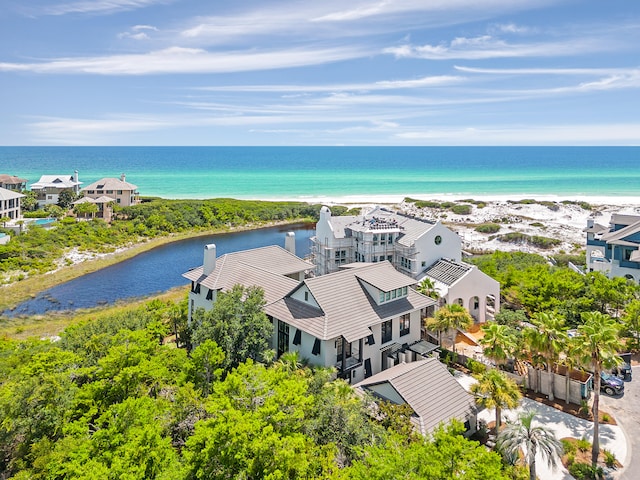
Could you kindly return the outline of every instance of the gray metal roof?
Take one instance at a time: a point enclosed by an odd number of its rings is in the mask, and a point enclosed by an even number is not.
[[[613,225],[630,225],[637,222],[640,222],[640,215],[614,213],[611,215],[610,224]]]
[[[14,199],[21,198],[25,196],[24,194],[0,187],[0,200],[9,200]]]
[[[379,263],[386,263],[392,266],[392,270],[379,268],[360,268],[355,274],[362,280],[384,292],[388,292],[402,287],[414,285],[417,282],[412,278],[399,272],[387,261]],[[359,264],[357,263],[351,264],[356,266]],[[372,265],[370,262],[366,265]]]
[[[373,386],[385,383],[390,384],[393,388],[413,410],[418,418],[415,423],[423,434],[431,433],[440,423],[446,423],[454,418],[464,422],[476,413],[475,400],[453,377],[444,365],[434,358],[429,358],[420,361],[398,365],[383,371],[353,386],[370,392],[374,390]]]
[[[640,231],[640,220],[639,220],[627,226],[616,231],[611,231],[602,235],[601,239],[609,243],[611,243],[622,240],[626,237],[634,234]]]
[[[307,279],[304,283],[319,306],[319,309],[309,307],[302,302],[291,298],[287,298],[270,305],[265,309],[267,313],[292,325],[318,338],[326,340],[342,336],[348,341],[358,340],[371,334],[369,327],[378,324],[387,319],[436,304],[435,300],[408,289],[408,296],[379,305],[367,294],[362,277],[373,278],[405,276],[399,273],[387,261],[344,270],[314,278]],[[412,285],[415,280],[409,279]]]
[[[286,276],[312,269],[312,265],[279,246],[269,246],[226,254],[216,258],[216,267],[210,275],[204,276],[202,266],[192,269],[181,276],[212,290],[218,290],[227,291],[237,284],[248,286],[259,286],[264,290],[266,303],[270,303],[280,299],[296,287],[300,282]]]
[[[449,259],[440,259],[425,270],[425,275],[446,285],[449,286],[453,284],[464,276],[474,268],[472,266],[461,262],[456,262]]]

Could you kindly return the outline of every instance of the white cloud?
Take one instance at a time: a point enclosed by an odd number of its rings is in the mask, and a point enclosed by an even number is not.
[[[442,129],[427,127],[423,130],[413,130],[395,134],[398,138],[420,142],[431,145],[575,145],[609,145],[613,144],[628,145],[640,145],[640,124],[635,123],[625,123],[621,124],[580,124],[536,126],[529,125],[523,126],[494,126],[446,128]]]
[[[118,38],[130,38],[136,40],[146,40],[150,38],[145,31],[158,31],[158,28],[148,25],[134,25],[129,31],[118,34]]]
[[[519,25],[512,23],[502,24],[493,25],[490,29],[490,31],[495,31],[503,33],[516,34],[526,34],[531,33],[537,31],[530,27]]]
[[[81,1],[65,3],[49,6],[42,9],[39,13],[47,15],[61,15],[77,13],[84,14],[109,14],[117,12],[145,8],[157,4],[166,4],[175,0],[87,0]]]
[[[602,75],[627,74],[632,74],[638,72],[638,68],[501,68],[497,69],[459,66],[454,66],[454,69],[467,73],[481,73],[503,75],[568,75]]]
[[[577,55],[591,53],[608,49],[607,45],[595,39],[579,38],[564,41],[528,43],[509,43],[503,40],[487,35],[469,38],[463,37],[458,37],[449,42],[436,45],[414,45],[406,44],[395,47],[384,48],[384,53],[392,54],[398,58],[418,58],[432,60],[469,59],[509,58],[518,57],[551,57]]]
[[[270,51],[230,52],[209,52],[203,49],[176,47],[141,54],[118,55],[97,57],[63,58],[37,63],[0,63],[0,71],[28,71],[37,73],[123,75],[204,73],[218,73],[256,71],[316,65],[347,60],[364,56],[369,53],[356,48],[294,49]]]

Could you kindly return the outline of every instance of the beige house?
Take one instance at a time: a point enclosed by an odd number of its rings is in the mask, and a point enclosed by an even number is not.
[[[18,192],[0,187],[0,218],[8,218],[12,220],[20,219],[22,217],[21,206],[21,200],[25,195]]]
[[[45,205],[58,204],[60,193],[66,190],[78,195],[81,183],[78,178],[78,171],[76,170],[73,175],[42,175],[38,182],[31,184],[30,189],[36,193],[39,208]]]
[[[23,191],[26,187],[27,180],[18,177],[5,174],[0,174],[0,188],[5,188],[5,189],[14,191],[19,193]]]
[[[124,172],[120,178],[103,178],[81,189],[81,191],[86,198],[97,199],[107,196],[115,203],[124,207],[134,205],[139,203],[139,194],[137,190],[137,186],[126,181]]]
[[[400,364],[357,383],[354,387],[357,391],[371,395],[375,399],[386,401],[398,405],[408,405],[412,410],[411,422],[416,430],[423,435],[430,435],[441,423],[445,424],[455,419],[464,424],[467,435],[476,431],[477,419],[477,410],[473,396],[465,390],[438,359],[432,357],[411,363]]]
[[[339,271],[319,277],[305,278],[314,266],[296,256],[293,252],[274,246],[227,254],[217,259],[215,245],[206,245],[203,265],[182,275],[192,282],[189,297],[189,320],[197,308],[211,309],[219,292],[229,290],[236,284],[261,287],[264,291],[266,304],[264,310],[274,324],[274,331],[271,343],[278,356],[288,351],[296,351],[312,365],[335,367],[339,376],[350,382],[357,382],[404,361],[414,361],[431,349],[422,339],[422,319],[427,310],[435,308],[436,301],[413,290],[415,280],[399,272],[388,262],[351,264]]]

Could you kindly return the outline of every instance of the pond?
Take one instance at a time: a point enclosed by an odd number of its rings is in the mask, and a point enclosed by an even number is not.
[[[85,275],[42,292],[34,298],[20,304],[13,310],[6,310],[2,315],[11,317],[15,316],[41,314],[51,311],[72,310],[113,303],[120,300],[157,294],[181,285],[187,286],[189,282],[181,276],[185,271],[203,264],[203,252],[205,244],[216,243],[217,256],[237,251],[273,245],[284,246],[286,232],[295,232],[296,240],[296,254],[301,257],[309,256],[311,244],[310,239],[315,233],[315,224],[295,224],[247,231],[192,238],[160,246],[124,261]]]

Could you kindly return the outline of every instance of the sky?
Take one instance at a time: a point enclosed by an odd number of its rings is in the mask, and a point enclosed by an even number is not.
[[[455,145],[640,145],[640,2],[636,0],[325,0],[321,1],[261,0],[0,0],[0,145],[214,145],[262,146],[303,145]]]

